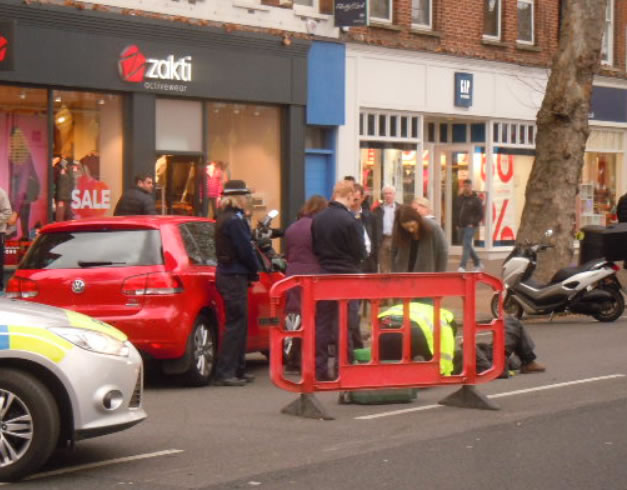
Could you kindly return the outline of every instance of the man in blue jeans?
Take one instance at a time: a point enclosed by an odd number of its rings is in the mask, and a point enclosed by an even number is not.
[[[481,200],[472,189],[472,181],[466,178],[463,182],[462,194],[458,195],[456,204],[458,212],[458,221],[457,226],[460,231],[462,240],[462,257],[460,266],[457,272],[462,272],[466,271],[466,264],[469,257],[473,260],[475,271],[481,271],[483,267],[478,256],[474,250],[473,245],[474,236],[477,228],[483,218],[483,205]]]

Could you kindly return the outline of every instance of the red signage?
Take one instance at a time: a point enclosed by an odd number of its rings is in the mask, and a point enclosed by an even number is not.
[[[72,208],[73,214],[80,218],[84,218],[104,216],[111,208],[111,191],[105,182],[83,175],[78,179],[76,187],[72,193]]]
[[[188,82],[192,82],[192,56],[185,56],[177,59],[173,54],[161,59],[157,58],[147,58],[140,50],[137,45],[132,45],[127,47],[122,51],[118,65],[120,75],[124,81],[138,83],[145,82],[149,80],[179,81]]]
[[[146,59],[139,49],[136,45],[131,45],[124,49],[120,56],[119,67],[120,76],[127,82],[143,82],[146,68]]]
[[[8,41],[5,37],[0,34],[0,62],[4,61],[8,51]]]

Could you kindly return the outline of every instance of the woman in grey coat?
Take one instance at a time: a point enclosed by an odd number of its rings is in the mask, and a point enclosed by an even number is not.
[[[424,218],[412,207],[408,205],[401,205],[396,212],[392,244],[392,271],[397,273],[416,272],[446,272],[448,256],[448,246],[443,231],[434,221]]]

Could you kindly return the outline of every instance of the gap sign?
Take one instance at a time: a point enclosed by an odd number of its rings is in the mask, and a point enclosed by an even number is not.
[[[455,72],[455,98],[454,105],[458,107],[471,107],[473,98],[473,75],[469,73]]]

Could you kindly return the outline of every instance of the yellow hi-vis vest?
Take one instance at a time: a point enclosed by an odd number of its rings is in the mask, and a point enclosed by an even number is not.
[[[455,336],[451,323],[454,319],[454,315],[448,310],[440,307],[440,322],[441,326],[440,333],[440,370],[441,374],[448,376],[452,374],[454,366],[453,361],[455,350]],[[411,322],[417,324],[423,333],[431,353],[433,353],[434,309],[432,305],[416,302],[409,303],[409,314]],[[392,316],[397,317],[403,317],[403,304],[390,307],[379,314],[378,318],[383,318]]]

